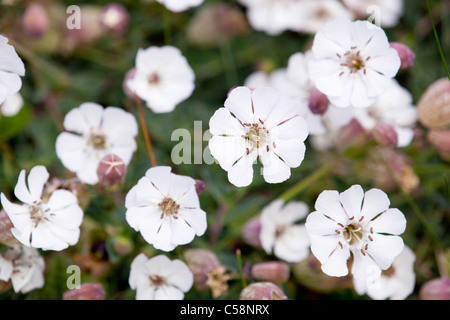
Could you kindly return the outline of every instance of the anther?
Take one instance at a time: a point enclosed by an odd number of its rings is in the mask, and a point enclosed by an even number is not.
[[[362,216],[359,220],[360,223],[364,218],[364,216]]]

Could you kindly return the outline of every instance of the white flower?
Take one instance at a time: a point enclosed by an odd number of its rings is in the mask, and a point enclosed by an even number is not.
[[[16,246],[9,247],[7,251],[0,256],[0,280],[7,282],[7,281],[11,280],[15,292],[27,293],[35,289],[43,288],[44,282],[44,276],[45,264],[44,260],[40,255],[38,250],[34,248],[31,248],[19,245],[14,245]]]
[[[77,108],[72,109],[65,117],[64,122],[64,128],[70,132],[64,132],[59,135],[56,141],[56,154],[66,168],[71,171],[76,173],[78,178],[83,182],[87,184],[94,184],[98,183],[97,169],[100,162],[103,157],[109,154],[114,154],[121,158],[127,166],[130,161],[137,147],[134,139],[138,132],[138,126],[136,120],[132,114],[116,107],[109,107],[105,108],[95,103],[88,102],[81,105]]]
[[[18,92],[22,86],[22,81],[20,77],[25,75],[25,68],[23,62],[16,52],[13,46],[8,44],[8,39],[0,34],[0,105],[5,101],[7,97]]]
[[[136,300],[184,300],[184,293],[190,290],[193,284],[194,278],[192,273],[186,264],[179,259],[171,260],[162,254],[148,259],[145,255],[141,253],[132,261],[129,279],[130,287],[136,291]]]
[[[398,236],[406,229],[406,220],[404,216],[398,209],[390,208],[390,201],[384,192],[378,189],[372,189],[364,193],[360,185],[355,185],[340,194],[334,190],[327,190],[322,192],[317,199],[315,206],[316,211],[308,215],[305,226],[311,241],[311,251],[321,263],[323,272],[331,276],[343,276],[348,275],[347,262],[352,252],[353,258],[352,274],[356,278],[366,278],[367,271],[377,266],[383,270],[387,270],[403,249],[404,245],[402,238]]]
[[[367,108],[354,108],[354,116],[366,130],[372,130],[379,122],[392,126],[397,135],[397,147],[404,147],[410,144],[414,136],[414,132],[413,128],[416,124],[418,119],[418,113],[417,109],[413,104],[413,99],[411,93],[406,89],[400,86],[397,81],[393,80],[391,85],[379,98],[374,104]]]
[[[24,102],[22,97],[19,92],[8,96],[0,106],[1,114],[5,116],[10,117],[15,116],[20,110],[23,106]]]
[[[59,251],[65,249],[70,245],[74,245],[78,242],[80,231],[80,227],[84,213],[78,205],[78,201],[75,195],[70,191],[61,189],[54,191],[47,200],[42,199],[42,194],[45,183],[48,181],[49,174],[44,166],[35,166],[30,171],[27,182],[25,180],[25,170],[21,171],[16,185],[14,191],[15,196],[24,204],[19,204],[11,203],[2,192],[1,197],[1,202],[5,211],[9,217],[14,226],[10,231],[23,245],[46,250],[52,250]]]
[[[302,25],[303,15],[301,1],[295,0],[285,0],[281,1],[277,0],[239,0],[247,9],[247,16],[252,27],[256,30],[265,32],[270,35],[277,35],[287,30],[298,31]]]
[[[343,0],[344,5],[346,6],[361,18],[373,17],[376,23],[379,23],[383,27],[393,27],[398,24],[400,19],[404,12],[404,0]]]
[[[224,170],[228,172],[228,178],[231,183],[239,187],[247,186],[253,181],[253,164],[258,157],[263,166],[262,173],[266,182],[271,183],[279,183],[288,179],[291,173],[290,169],[298,167],[303,161],[306,149],[304,142],[308,135],[307,125],[303,118],[297,116],[297,105],[289,96],[279,94],[275,89],[269,87],[259,88],[252,90],[246,87],[237,87],[231,91],[222,108],[218,109],[211,118],[209,124],[212,137],[209,141],[209,147],[212,155]]]
[[[298,262],[304,259],[309,253],[309,248],[310,242],[304,224],[295,224],[293,223],[305,218],[309,211],[307,205],[302,202],[291,202],[285,205],[282,200],[275,200],[263,209],[260,219],[261,223],[260,240],[263,248],[269,255],[273,252],[275,256],[287,262]]]
[[[309,74],[317,89],[328,96],[330,102],[339,107],[367,107],[374,103],[378,98],[392,83],[392,79],[398,72],[401,62],[396,50],[390,47],[386,35],[382,29],[366,21],[360,21],[352,22],[346,19],[336,19],[326,24],[315,36],[312,48],[313,58],[308,64]]]
[[[155,0],[158,2],[162,4],[169,10],[175,12],[179,12],[184,11],[192,7],[195,7],[200,5],[205,1],[203,0]]]
[[[128,193],[125,200],[126,214],[126,219],[130,226],[141,233],[144,239],[158,249],[165,251],[171,251],[178,245],[183,245],[189,243],[194,239],[195,235],[199,236],[203,235],[207,228],[206,213],[200,208],[199,199],[195,187],[195,180],[189,177],[173,174],[170,167],[159,166],[150,168],[146,173]]]
[[[188,63],[186,58],[182,54],[180,50],[172,46],[167,46],[159,47],[153,46],[144,50],[139,48],[136,58],[136,71],[132,79],[128,80],[127,84],[130,91],[135,93],[140,98],[146,101],[148,107],[155,113],[163,113],[173,111],[178,104],[190,97],[195,87],[195,75]]]
[[[414,290],[416,279],[414,271],[415,254],[409,247],[405,246],[403,250],[400,254],[394,261],[389,269],[382,271],[378,268],[372,269],[373,273],[369,274],[367,279],[354,279],[354,286],[357,293],[361,295],[366,294],[373,299],[380,300],[390,299],[393,300],[405,300]]]
[[[304,19],[303,17],[302,23],[299,29],[300,31],[309,33],[314,34],[320,30],[326,23],[337,18],[347,18],[353,21],[353,14],[342,5],[339,1],[335,0],[302,0],[301,3],[304,14]]]

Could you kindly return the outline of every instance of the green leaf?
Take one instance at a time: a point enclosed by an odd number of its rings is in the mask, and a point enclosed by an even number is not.
[[[32,115],[30,108],[23,106],[16,116],[10,117],[0,116],[0,141],[5,141],[10,139],[14,137],[19,134],[26,125],[31,121]]]

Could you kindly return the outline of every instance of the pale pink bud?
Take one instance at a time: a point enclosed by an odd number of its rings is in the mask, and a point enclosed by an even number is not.
[[[246,243],[251,245],[256,248],[261,248],[260,234],[261,230],[261,224],[260,217],[258,216],[253,218],[246,223],[243,228],[242,234],[242,238]]]
[[[398,143],[398,135],[394,127],[386,123],[382,122],[378,122],[375,126],[372,131],[373,136],[376,141],[383,146],[396,147]]]
[[[257,282],[250,284],[243,289],[240,294],[240,300],[282,300],[287,299],[287,297],[280,287],[279,287],[273,283],[269,282]]]
[[[414,63],[415,57],[415,55],[413,51],[407,46],[401,43],[395,42],[390,42],[390,47],[395,49],[397,52],[400,58],[401,62],[401,69],[407,69],[412,67]]]
[[[38,38],[44,35],[48,31],[49,27],[49,20],[45,9],[41,3],[37,2],[34,2],[29,4],[26,8],[24,13],[22,22],[25,30],[28,35]]]
[[[423,94],[417,104],[419,116],[419,120],[426,128],[440,128],[442,129],[450,127],[450,82],[448,78],[441,78],[430,85]]]
[[[427,139],[438,151],[441,157],[445,160],[450,161],[450,130],[435,129],[431,129],[428,133],[427,135]]]
[[[128,12],[124,6],[118,3],[111,3],[103,8],[100,14],[100,23],[106,30],[120,34],[122,34],[127,30],[129,23],[129,16]]]
[[[98,178],[100,183],[106,186],[111,186],[116,185],[123,181],[125,177],[127,172],[127,168],[125,164],[122,159],[117,156],[113,154],[109,154],[104,157],[100,162],[97,171]]]
[[[309,108],[313,114],[323,115],[327,110],[329,106],[330,103],[328,97],[317,89],[315,88],[311,91],[309,99]]]
[[[80,288],[71,289],[63,293],[63,300],[105,300],[105,292],[102,284],[98,283],[86,283],[80,285]]]
[[[345,150],[351,146],[355,147],[362,146],[366,142],[363,135],[367,132],[365,130],[362,126],[356,119],[352,119],[348,124],[340,128],[337,134],[336,139],[336,147],[340,150]]]
[[[450,278],[438,278],[429,281],[424,284],[420,289],[419,296],[421,300],[450,300]]]
[[[205,182],[201,180],[197,179],[195,179],[195,188],[198,195],[199,193],[199,195],[203,193],[205,189]]]
[[[184,256],[186,260],[188,266],[192,272],[194,276],[194,281],[195,287],[199,290],[206,290],[210,288],[207,284],[207,281],[209,277],[209,273],[216,268],[221,265],[216,255],[212,251],[204,249],[190,249],[185,251]]]
[[[251,273],[252,277],[258,280],[271,282],[276,283],[282,283],[286,282],[289,278],[290,274],[290,268],[288,264],[284,262],[278,261],[270,261],[268,262],[258,263],[252,266]]]

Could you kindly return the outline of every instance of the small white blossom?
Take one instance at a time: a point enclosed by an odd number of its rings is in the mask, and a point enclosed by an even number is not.
[[[414,270],[414,263],[416,258],[414,252],[409,247],[405,246],[403,250],[400,254],[394,261],[389,269],[383,271],[378,268],[373,268],[366,279],[358,279],[354,278],[354,287],[356,292],[360,295],[366,294],[373,299],[380,300],[390,299],[393,300],[403,300],[413,293],[416,281],[416,278]]]
[[[261,223],[260,240],[263,248],[269,255],[273,252],[275,256],[287,262],[298,262],[306,258],[309,253],[309,247],[310,243],[304,224],[295,224],[296,222],[305,218],[308,214],[309,210],[306,204],[302,202],[291,202],[285,205],[283,200],[275,200],[263,209],[261,215]]]
[[[249,22],[254,29],[259,31],[263,31],[270,35],[277,35],[287,30],[298,31],[301,26],[303,18],[303,13],[301,1],[295,0],[285,0],[281,1],[277,0],[239,0],[247,9],[247,15]]]
[[[205,1],[203,0],[155,0],[158,2],[162,4],[169,10],[175,12],[181,12],[186,10],[192,7],[195,7],[200,5]]]
[[[24,101],[20,93],[16,93],[8,96],[0,106],[1,114],[4,116],[11,117],[16,115],[20,110],[23,107]]]
[[[222,108],[218,109],[209,121],[212,137],[209,141],[209,147],[212,155],[224,170],[228,172],[228,178],[231,183],[239,187],[247,186],[253,181],[253,165],[257,158],[263,164],[262,173],[266,182],[271,183],[279,183],[289,179],[291,172],[291,168],[296,168],[302,163],[305,153],[305,146],[304,142],[308,135],[307,125],[303,118],[299,117],[297,113],[298,108],[294,100],[287,96],[279,94],[275,89],[268,87],[252,89],[245,87],[237,87],[231,91]]]
[[[130,113],[122,109],[115,107],[109,107],[105,108],[95,103],[88,102],[81,105],[77,108],[72,109],[65,117],[64,122],[64,128],[71,132],[64,132],[59,135],[56,141],[56,154],[66,168],[71,171],[76,173],[78,178],[83,182],[87,184],[95,184],[99,182],[97,172],[98,166],[102,158],[109,154],[114,154],[123,160],[126,165],[129,163],[137,147],[135,140],[138,130],[137,122],[134,116]]]
[[[178,48],[171,46],[166,46],[160,47],[152,46],[144,50],[139,48],[136,58],[135,74],[127,82],[128,89],[146,102],[147,106],[155,113],[164,113],[173,111],[178,104],[190,97],[195,87],[195,75],[187,60]]]
[[[0,280],[6,282],[11,280],[15,292],[27,293],[35,289],[43,288],[44,284],[44,277],[45,263],[38,250],[34,248],[31,248],[19,245],[15,245],[8,248],[6,252],[0,255]]]
[[[0,34],[0,105],[10,96],[17,93],[21,89],[22,85],[22,81],[20,77],[25,75],[25,68],[23,62],[16,52],[13,46],[8,44],[8,39]]]
[[[413,139],[414,135],[414,131],[413,129],[417,122],[418,118],[418,113],[417,109],[413,104],[413,99],[411,93],[406,89],[400,86],[397,81],[393,80],[391,85],[378,99],[374,104],[367,108],[354,108],[354,116],[366,130],[371,130],[379,123],[383,123],[392,126],[397,135],[397,147],[405,147],[409,145]]]
[[[170,167],[159,166],[150,168],[146,173],[128,193],[125,200],[126,214],[126,219],[130,226],[141,233],[144,239],[158,249],[165,251],[171,251],[177,246],[189,243],[194,239],[195,235],[199,236],[203,235],[207,227],[206,214],[200,207],[199,199],[195,187],[196,181],[190,177],[173,174]]]
[[[323,272],[331,276],[341,277],[348,274],[347,261],[352,253],[353,258],[352,273],[355,278],[366,278],[369,271],[373,268],[380,268],[385,271],[390,267],[395,258],[400,254],[404,247],[403,239],[398,236],[403,233],[406,227],[406,220],[402,212],[394,208],[389,208],[390,202],[386,194],[378,189],[372,189],[364,193],[362,186],[355,185],[341,193],[334,190],[327,190],[322,192],[317,199],[315,206],[316,210],[308,215],[305,226],[311,241],[311,251],[321,263]]]
[[[129,279],[129,284],[132,289],[136,291],[136,300],[184,300],[184,293],[190,290],[193,284],[194,280],[193,274],[185,263],[178,259],[172,260],[162,254],[149,259],[145,255],[141,253],[132,261]]]
[[[392,79],[398,72],[401,62],[396,50],[390,47],[386,34],[382,29],[366,21],[358,21],[352,22],[346,19],[336,19],[326,24],[315,36],[312,48],[313,58],[308,64],[309,74],[317,89],[328,96],[330,102],[339,107],[367,107],[376,102],[379,97],[392,83]]]
[[[19,204],[11,203],[2,192],[1,195],[1,202],[5,211],[14,226],[10,232],[25,246],[50,250],[59,251],[65,249],[70,245],[74,245],[78,242],[83,215],[83,211],[78,205],[78,201],[75,195],[70,191],[61,189],[55,190],[48,199],[43,199],[43,191],[45,183],[48,181],[49,175],[47,169],[43,166],[35,166],[31,170],[28,176],[27,184],[25,178],[25,170],[21,171],[16,185],[14,191],[15,196],[24,204]]]

